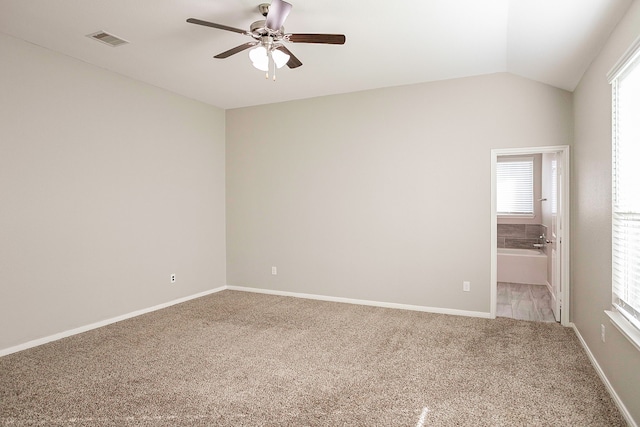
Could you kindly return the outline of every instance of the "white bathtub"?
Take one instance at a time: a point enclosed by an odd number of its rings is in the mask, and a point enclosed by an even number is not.
[[[521,283],[543,285],[547,285],[547,255],[539,250],[533,249],[517,249],[497,248],[497,282]]]

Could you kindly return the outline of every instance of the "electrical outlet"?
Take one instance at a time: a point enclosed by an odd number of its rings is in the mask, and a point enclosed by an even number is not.
[[[602,342],[605,342],[605,325],[603,324],[601,324],[601,338]]]
[[[470,282],[468,281],[463,281],[463,291],[468,292],[470,292]]]
[[[175,274],[171,274],[170,277],[170,283],[175,283],[176,281],[176,276]]]
[[[271,274],[273,275],[277,275],[277,268],[276,266],[272,266],[271,269]]]

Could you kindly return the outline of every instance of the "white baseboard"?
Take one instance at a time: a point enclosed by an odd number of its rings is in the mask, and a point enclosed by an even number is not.
[[[227,289],[231,290],[267,294],[271,295],[286,296],[300,298],[352,304],[378,307],[399,309],[426,312],[432,313],[453,315],[484,318],[491,318],[490,312],[481,312],[423,306],[409,305],[405,304],[382,302],[320,295],[283,291],[272,290],[239,286],[227,286]]]
[[[114,323],[168,307],[197,298],[225,290],[227,286],[223,286],[218,288],[213,289],[196,294],[184,297],[164,303],[151,307],[139,310],[119,316],[76,328],[34,340],[21,344],[0,350],[0,357],[13,353],[24,350],[64,338]]]
[[[632,427],[638,427],[638,424],[634,420],[624,404],[614,389],[591,351],[574,323],[570,323],[570,325],[573,329],[581,344],[588,356],[594,368],[610,394],[616,405],[627,422]]]

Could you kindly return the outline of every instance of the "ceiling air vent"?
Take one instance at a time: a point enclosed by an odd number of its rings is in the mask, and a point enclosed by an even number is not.
[[[98,31],[100,32],[93,33],[86,36],[106,44],[110,46],[115,47],[125,44],[130,43],[125,40],[103,31]]]

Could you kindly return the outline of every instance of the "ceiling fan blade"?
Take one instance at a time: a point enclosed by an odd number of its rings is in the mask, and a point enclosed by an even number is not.
[[[290,57],[286,65],[291,69],[296,68],[302,65],[302,62],[285,47],[284,46],[280,46],[276,48],[276,49],[281,51],[285,53],[290,56]]]
[[[288,34],[287,37],[290,42],[297,43],[309,43],[332,44],[345,44],[346,40],[345,35],[339,34]]]
[[[201,20],[193,18],[189,18],[186,22],[210,27],[228,31],[230,31],[242,34],[248,34],[248,32],[244,30],[224,25]]]
[[[214,56],[214,58],[221,59],[223,59],[240,52],[250,48],[257,45],[258,44],[257,40],[252,42],[248,42]]]
[[[272,0],[267,14],[265,26],[270,29],[276,31],[280,29],[283,25],[286,19],[292,8],[292,5],[282,0]]]

